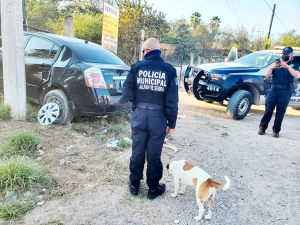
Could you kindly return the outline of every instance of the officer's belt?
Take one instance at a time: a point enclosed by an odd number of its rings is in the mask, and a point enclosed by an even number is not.
[[[290,90],[293,84],[281,84],[283,85],[275,84],[271,84],[271,88],[274,90]]]
[[[136,102],[135,106],[142,108],[153,109],[157,109],[162,110],[165,108],[162,106],[157,104],[142,102]]]

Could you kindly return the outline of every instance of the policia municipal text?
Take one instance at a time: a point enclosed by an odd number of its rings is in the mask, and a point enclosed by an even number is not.
[[[282,59],[274,62],[274,64],[267,70],[266,74],[266,78],[271,77],[271,85],[266,94],[265,111],[260,123],[259,128],[258,134],[261,135],[265,134],[265,132],[272,117],[273,112],[276,106],[276,113],[273,128],[273,132],[272,136],[278,139],[281,129],[281,125],[288,105],[294,89],[293,83],[295,78],[300,78],[299,66],[297,63],[293,63],[293,48],[288,46],[283,49],[282,54]]]

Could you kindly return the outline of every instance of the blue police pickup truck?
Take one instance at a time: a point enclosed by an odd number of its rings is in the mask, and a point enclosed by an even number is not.
[[[262,50],[244,56],[232,62],[211,63],[203,64],[196,66],[188,66],[185,72],[184,81],[184,88],[189,95],[193,95],[196,99],[210,103],[217,102],[223,105],[227,105],[226,111],[228,116],[233,119],[238,120],[243,119],[249,112],[252,104],[259,105],[263,105],[265,102],[265,96],[266,90],[270,84],[270,80],[265,78],[265,73],[274,62],[276,59],[281,58],[281,50]],[[295,109],[300,109],[300,81],[296,79],[294,81],[294,89],[293,94],[288,105]],[[293,62],[300,64],[300,52],[294,51],[294,57]]]

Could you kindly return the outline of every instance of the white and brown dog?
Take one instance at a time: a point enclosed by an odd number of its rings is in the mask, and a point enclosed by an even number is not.
[[[174,181],[175,191],[170,195],[175,198],[178,194],[184,194],[185,189],[187,185],[196,187],[196,198],[199,209],[199,215],[193,218],[197,221],[201,220],[204,209],[203,205],[206,200],[210,199],[209,203],[209,207],[208,214],[204,217],[207,219],[211,219],[211,216],[213,208],[214,200],[216,193],[216,188],[220,189],[225,190],[230,187],[230,182],[229,178],[225,175],[226,184],[224,185],[213,180],[210,175],[200,168],[189,163],[184,160],[177,160],[179,161],[174,161],[166,165],[167,170],[173,175]],[[179,184],[181,180],[181,189],[179,192]]]

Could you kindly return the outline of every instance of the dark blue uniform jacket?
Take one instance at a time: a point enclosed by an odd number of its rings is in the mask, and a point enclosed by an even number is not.
[[[145,60],[137,62],[132,66],[130,71],[124,83],[123,89],[123,93],[122,100],[133,102],[133,107],[136,102],[142,102],[160,105],[164,108],[164,111],[167,118],[169,128],[175,128],[178,110],[178,81],[176,71],[174,67],[167,63],[165,63],[159,54],[151,54],[152,51],[145,56]]]
[[[273,74],[271,82],[273,84],[293,84],[294,80],[294,78],[290,73],[287,68],[275,68],[274,70],[273,68],[272,74]],[[294,69],[298,71],[299,69],[299,65],[297,63],[293,63],[291,60],[288,64],[290,66]]]

